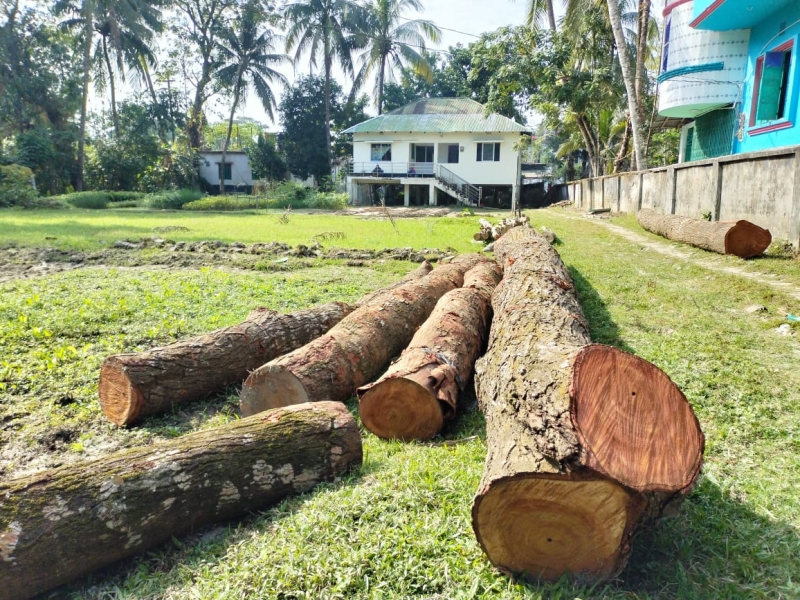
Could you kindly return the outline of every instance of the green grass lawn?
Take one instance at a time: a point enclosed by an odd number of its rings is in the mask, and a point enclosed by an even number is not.
[[[179,539],[60,590],[58,598],[248,598],[305,599],[349,598],[491,599],[800,598],[800,328],[793,324],[795,337],[776,333],[788,313],[800,314],[799,301],[759,283],[666,257],[623,239],[592,221],[571,219],[561,210],[530,212],[534,225],[546,225],[558,235],[560,254],[572,271],[594,340],[634,352],[664,369],[688,396],[707,437],[704,473],[679,514],[637,537],[630,562],[618,580],[588,590],[570,584],[536,585],[517,582],[491,569],[472,534],[469,515],[485,457],[484,423],[479,413],[464,414],[443,438],[469,440],[454,446],[385,442],[364,431],[364,466],[349,477],[245,519]],[[146,421],[142,427],[119,431],[103,421],[96,398],[97,371],[105,354],[141,349],[238,321],[254,306],[265,304],[283,312],[333,299],[346,301],[399,278],[413,264],[389,262],[359,267],[328,264],[286,273],[232,273],[219,270],[86,269],[0,285],[0,456],[9,471],[64,462],[223,423],[237,417],[235,388],[190,409]],[[286,228],[272,215],[229,215],[137,214],[131,220],[117,212],[75,216],[71,214],[0,212],[0,235],[21,245],[44,245],[45,234],[77,248],[88,248],[124,237],[151,235],[154,226],[188,226],[179,239],[306,242],[315,232],[342,230],[347,236],[341,247],[423,246],[469,250],[477,218],[398,221],[399,236],[388,222],[362,221],[350,217],[294,215]],[[779,273],[783,280],[800,286],[800,261],[777,257],[750,262],[691,250],[692,255],[719,265]],[[743,308],[762,303],[768,311],[749,315]],[[635,230],[629,218],[616,223]]]

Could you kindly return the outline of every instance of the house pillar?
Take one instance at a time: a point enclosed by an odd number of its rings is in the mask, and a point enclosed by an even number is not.
[[[410,184],[404,184],[404,206],[408,207],[409,205],[410,207]]]
[[[429,194],[429,205],[431,206],[435,206],[437,205],[436,194],[436,188],[434,183],[430,183],[429,186],[430,191]]]

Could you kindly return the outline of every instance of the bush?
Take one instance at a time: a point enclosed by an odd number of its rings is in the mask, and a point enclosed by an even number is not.
[[[183,210],[198,211],[230,211],[254,209],[265,208],[269,208],[269,200],[263,197],[243,196],[211,196],[185,204]]]
[[[109,197],[109,201],[113,203],[139,201],[147,195],[141,192],[123,191],[111,191],[107,193]]]
[[[203,197],[203,193],[197,190],[185,189],[150,194],[145,199],[145,205],[150,208],[155,209],[180,209],[186,204],[197,200]]]
[[[33,184],[33,173],[31,169],[27,167],[15,164],[0,166],[0,207],[18,205],[25,206],[36,198],[37,194]]]
[[[103,209],[107,208],[109,200],[109,195],[105,192],[83,192],[70,194],[63,197],[68,203],[77,208],[96,209]]]
[[[309,208],[336,210],[340,210],[346,207],[348,202],[348,195],[345,193],[325,192],[323,193],[316,193],[306,202],[306,206]]]

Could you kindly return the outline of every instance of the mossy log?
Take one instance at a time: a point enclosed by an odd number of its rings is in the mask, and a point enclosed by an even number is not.
[[[465,275],[463,287],[449,292],[440,299],[430,316],[420,328],[400,357],[377,382],[358,389],[360,417],[366,428],[383,439],[426,440],[440,432],[445,422],[455,418],[459,395],[471,380],[475,361],[484,347],[491,318],[491,294],[502,277],[502,271],[496,263],[488,260],[470,269]]]
[[[637,214],[637,220],[644,229],[671,240],[689,244],[707,250],[723,254],[731,254],[745,259],[761,255],[769,246],[772,240],[770,232],[746,220],[719,222],[712,222],[675,215],[663,215],[648,209],[642,209]]]
[[[704,437],[692,409],[683,394],[667,375],[650,363],[618,349],[590,343],[588,327],[569,272],[549,242],[530,229],[511,229],[495,245],[495,256],[504,268],[504,277],[492,296],[494,315],[487,352],[476,364],[476,388],[480,407],[486,418],[488,453],[484,473],[472,509],[472,524],[478,540],[491,562],[503,571],[553,581],[568,573],[581,582],[592,583],[617,575],[627,560],[634,533],[680,501],[693,487],[701,467]]]
[[[262,307],[252,311],[244,322],[203,335],[140,353],[115,355],[105,359],[100,372],[99,393],[101,406],[108,419],[118,425],[130,425],[145,417],[167,411],[178,405],[199,400],[232,384],[240,384],[252,370],[277,357],[300,347],[323,334],[353,310],[351,306],[335,302],[313,308],[282,315]]]
[[[422,277],[409,280],[401,285],[388,289],[354,311],[328,332],[301,348],[268,363],[251,373],[243,385],[240,397],[240,405],[243,416],[280,406],[327,400],[343,401],[355,394],[356,389],[374,378],[410,341],[415,331],[427,318],[440,298],[449,291],[462,285],[465,271],[484,258],[476,253],[459,256]]]
[[[127,450],[99,459],[0,483],[0,597],[24,599],[84,575],[171,538],[215,522],[223,522],[264,508],[290,495],[308,491],[321,482],[332,480],[363,460],[360,432],[350,412],[341,403],[319,403],[275,410],[214,429],[191,434],[153,446]]]

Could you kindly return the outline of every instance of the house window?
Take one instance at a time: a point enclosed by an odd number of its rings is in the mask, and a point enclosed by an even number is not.
[[[384,161],[392,161],[391,152],[391,144],[371,144],[371,161],[375,162]]]
[[[218,163],[218,176],[220,180],[232,180],[232,163],[225,162],[227,163]],[[224,178],[223,175],[223,166],[224,168]]]
[[[671,30],[671,20],[672,18],[670,14],[667,20],[664,37],[664,41],[662,55],[662,61],[661,72],[663,73],[667,72],[668,68],[669,58],[669,50]]]
[[[459,145],[448,145],[447,150],[447,162],[452,164],[459,163]]]
[[[412,150],[411,155],[413,159],[413,162],[424,163],[432,163],[434,158],[434,145],[424,145],[412,144]]]
[[[750,122],[750,127],[757,126],[772,121],[784,119],[787,115],[787,101],[789,77],[791,71],[793,44],[790,43],[767,53],[757,59]]]
[[[500,161],[500,143],[477,143],[477,161],[481,162],[492,161]]]

